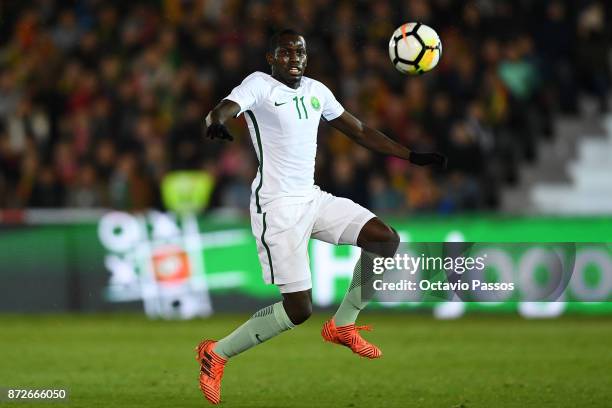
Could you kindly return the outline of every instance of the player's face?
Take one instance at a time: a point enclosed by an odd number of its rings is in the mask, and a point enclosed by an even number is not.
[[[272,68],[272,76],[291,87],[297,87],[300,81],[306,67],[307,61],[306,45],[303,37],[298,35],[284,35],[279,38],[278,44],[275,50],[274,54],[268,53],[267,59]]]

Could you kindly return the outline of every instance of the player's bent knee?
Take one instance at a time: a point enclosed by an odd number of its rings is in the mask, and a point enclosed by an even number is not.
[[[400,242],[400,238],[396,230],[386,224],[377,218],[374,218],[367,223],[362,230],[358,242],[359,246],[369,252],[375,253],[380,256],[391,257],[395,255]]]
[[[293,324],[298,325],[306,321],[312,314],[312,303],[309,292],[299,292],[282,294],[284,298],[283,305],[286,313]]]
[[[286,309],[287,314],[289,318],[293,324],[298,325],[305,322],[312,314],[312,307],[311,303],[307,303],[309,304],[304,304],[296,307],[296,306]]]
[[[396,230],[393,227],[389,227],[391,234],[389,238],[389,249],[392,253],[387,256],[394,256],[397,251],[398,248],[400,243],[400,237]]]
[[[400,242],[400,238],[397,232],[391,226],[386,226],[386,230],[381,238],[380,243],[377,247],[375,252],[380,255],[386,257],[393,257],[396,253]]]

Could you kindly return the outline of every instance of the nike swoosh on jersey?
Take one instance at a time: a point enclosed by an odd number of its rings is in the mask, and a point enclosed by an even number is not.
[[[289,102],[287,102],[279,103],[275,102],[275,106],[280,106],[285,104]]]

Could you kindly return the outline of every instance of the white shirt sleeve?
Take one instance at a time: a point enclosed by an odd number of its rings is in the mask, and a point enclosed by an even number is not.
[[[333,94],[329,88],[323,84],[321,84],[323,90],[324,96],[322,114],[326,121],[330,121],[339,117],[345,110],[342,105],[338,102]]]
[[[234,88],[228,96],[223,99],[232,101],[236,103],[240,106],[240,111],[237,116],[254,107],[266,97],[269,89],[269,85],[261,75],[260,73],[256,72],[245,78],[241,84]]]

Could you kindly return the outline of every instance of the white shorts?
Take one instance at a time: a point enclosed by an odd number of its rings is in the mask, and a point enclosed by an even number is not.
[[[337,197],[317,189],[312,201],[304,203],[284,205],[272,208],[261,213],[251,212],[251,221],[252,231],[255,237],[264,281],[269,284],[277,284],[283,293],[288,293],[306,290],[312,288],[308,246],[310,237],[333,244],[347,244],[356,245],[359,234],[362,228],[368,221],[376,216],[370,211],[346,198]]]

